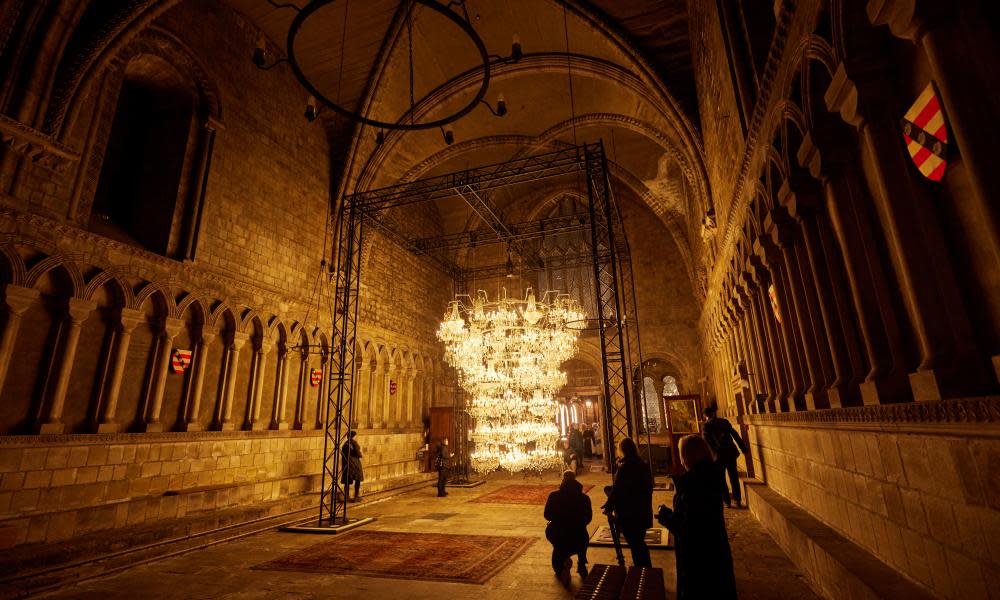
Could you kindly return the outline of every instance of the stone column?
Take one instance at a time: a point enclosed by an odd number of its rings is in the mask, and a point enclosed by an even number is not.
[[[195,346],[191,364],[192,374],[187,387],[185,399],[185,422],[182,426],[182,431],[199,431],[203,429],[203,425],[199,421],[200,410],[203,388],[205,370],[209,357],[208,349],[217,334],[213,332],[206,332],[203,327],[201,338]]]
[[[111,433],[121,431],[122,424],[116,422],[117,406],[131,335],[135,328],[146,319],[141,312],[133,309],[122,308],[119,312],[118,319],[115,329],[111,355],[107,359],[102,383],[99,389],[100,407],[96,425],[95,433]]]
[[[796,250],[796,238],[793,223],[784,207],[776,207],[766,217],[765,227],[776,245],[780,248],[785,270],[779,275],[785,289],[784,297],[789,306],[782,302],[782,312],[787,312],[788,337],[799,354],[802,378],[805,384],[804,396],[805,408],[809,410],[826,407],[825,387],[820,366],[820,360],[812,327],[811,318],[802,281],[802,266],[799,262]]]
[[[275,430],[283,430],[288,429],[288,422],[285,416],[285,411],[287,392],[288,375],[290,359],[293,353],[286,346],[279,349],[277,377],[277,383],[275,391],[274,406],[270,429]]]
[[[757,413],[758,409],[756,399],[757,395],[765,391],[763,368],[758,351],[757,340],[751,324],[752,316],[746,292],[742,285],[737,285],[734,289],[737,306],[741,316],[740,323],[741,335],[745,348],[745,352],[748,359],[748,371],[751,397],[746,399],[750,412]]]
[[[232,418],[232,407],[235,390],[240,351],[248,339],[248,334],[244,332],[234,332],[228,345],[223,385],[220,390],[221,394],[221,400],[218,405],[216,416],[216,428],[225,431],[235,430],[235,424]]]
[[[781,406],[787,410],[799,410],[805,406],[803,396],[806,387],[805,382],[807,377],[801,357],[796,328],[795,314],[788,290],[788,283],[784,272],[783,255],[770,237],[760,237],[755,243],[754,251],[763,261],[765,266],[770,271],[777,296],[778,305],[781,312],[782,322],[778,323],[772,316],[776,334],[781,337],[785,360],[787,392]],[[765,298],[770,308],[770,299],[764,290]]]
[[[268,337],[262,337],[259,346],[254,349],[254,354],[252,359],[250,404],[247,409],[248,417],[243,429],[252,430],[264,430],[267,424],[261,421],[260,414],[262,406],[264,383],[267,361],[267,356],[272,346],[272,340]]]
[[[397,426],[394,412],[394,405],[395,398],[391,391],[391,384],[397,376],[397,370],[390,364],[390,368],[386,371],[384,383],[384,393],[383,397],[384,401],[383,407],[384,423],[384,428],[392,428]],[[398,382],[397,384],[397,393],[398,391]]]
[[[8,283],[5,292],[5,302],[7,310],[7,318],[0,333],[0,391],[2,391],[12,358],[23,314],[30,307],[37,302],[40,294],[36,289],[17,286]]]
[[[868,202],[860,182],[860,173],[843,161],[843,157],[852,156],[854,152],[843,143],[851,133],[838,128],[823,128],[815,130],[806,136],[799,151],[799,162],[808,166],[811,174],[822,182],[824,189],[824,202],[839,255],[843,257],[842,265],[849,293],[850,305],[840,302],[839,313],[848,335],[854,333],[851,324],[856,322],[858,335],[864,354],[863,382],[859,385],[863,404],[876,404],[886,401],[893,401],[908,393],[908,386],[900,327],[887,284],[888,278],[882,270],[880,257],[874,245],[875,231],[866,206]]]
[[[773,412],[777,400],[782,396],[778,360],[778,356],[774,351],[768,324],[762,311],[768,308],[761,306],[762,290],[763,286],[758,283],[758,270],[753,264],[752,256],[747,263],[744,278],[746,282],[753,323],[761,353],[767,390],[766,407]]]
[[[911,161],[899,140],[898,111],[892,104],[895,92],[881,73],[849,74],[842,63],[835,74],[827,95],[827,105],[858,131],[862,161],[865,165],[865,175],[872,193],[878,218],[885,235],[896,280],[919,351],[919,363],[909,377],[913,398],[918,401],[987,393],[991,388],[990,377],[981,358],[964,303],[961,297],[946,245],[927,192],[916,183]]]
[[[772,368],[766,346],[766,339],[760,324],[756,301],[756,287],[748,273],[744,271],[740,276],[742,280],[742,284],[740,288],[741,299],[745,307],[748,336],[754,348],[754,354],[756,358],[756,368],[759,372],[757,380],[759,387],[758,395],[764,395],[766,398],[763,406],[758,405],[757,398],[753,399],[757,413],[766,411],[767,402],[773,399],[774,387]]]
[[[317,402],[315,418],[315,429],[322,429],[326,426],[324,420],[325,416],[324,412],[328,401],[330,359],[328,354],[321,355],[321,380],[317,397]]]
[[[977,220],[976,242],[996,272],[1000,270],[1000,173],[995,164],[996,142],[1000,135],[1000,125],[996,117],[1000,104],[997,99],[1000,92],[992,66],[1000,60],[995,34],[991,35],[987,21],[972,10],[960,11],[962,4],[953,0],[869,0],[867,7],[869,19],[876,25],[887,24],[894,35],[911,41],[924,51],[936,89],[948,119],[949,139],[958,147],[960,159],[969,180],[971,193],[956,200],[967,206],[966,213]],[[994,355],[992,360],[996,378],[1000,378],[1000,355]]]
[[[96,308],[95,303],[77,298],[69,298],[66,317],[60,326],[52,369],[46,382],[44,394],[46,409],[36,428],[38,434],[64,434],[65,426],[62,422],[62,417],[67,389],[74,362],[82,324]]]
[[[843,328],[837,321],[838,315],[835,307],[837,293],[831,281],[832,277],[827,266],[822,245],[819,222],[825,218],[817,209],[822,206],[817,187],[800,180],[788,180],[782,188],[782,202],[798,225],[805,256],[812,277],[803,284],[812,288],[822,326],[819,338],[827,342],[819,344],[819,349],[828,353],[824,357],[829,363],[833,377],[827,380],[827,396],[831,407],[835,408],[857,404],[860,394],[856,380],[852,373]]]
[[[293,427],[298,430],[303,429],[305,409],[305,404],[307,395],[312,388],[309,379],[309,357],[308,350],[304,350],[301,355],[299,361],[299,383],[294,414]],[[352,410],[355,410],[352,399]]]
[[[147,408],[143,430],[147,432],[158,432],[163,431],[163,425],[161,421],[161,413],[164,390],[171,358],[172,345],[174,339],[185,325],[183,321],[172,318],[165,318],[163,324],[163,328],[158,337],[153,378],[145,404]]]

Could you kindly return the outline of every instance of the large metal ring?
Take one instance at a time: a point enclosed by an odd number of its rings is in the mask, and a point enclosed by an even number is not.
[[[489,88],[490,72],[490,58],[484,42],[471,25],[454,12],[432,0],[410,0],[416,5],[422,5],[438,13],[457,25],[469,38],[474,43],[482,58],[483,79],[480,89],[473,99],[461,109],[449,116],[432,121],[420,123],[392,123],[372,119],[344,108],[327,97],[312,84],[300,68],[295,52],[294,42],[305,21],[321,8],[338,0],[313,0],[299,11],[289,27],[286,45],[289,64],[294,74],[304,88],[313,96],[323,104],[346,118],[374,127],[383,129],[411,131],[438,128],[456,121],[471,112],[485,96]]]

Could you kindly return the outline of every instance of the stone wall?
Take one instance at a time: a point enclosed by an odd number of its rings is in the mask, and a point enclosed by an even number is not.
[[[34,437],[22,436],[0,438],[0,547],[57,542],[100,531],[144,525],[222,509],[277,501],[319,490],[323,442],[320,432],[263,432],[83,435]],[[422,469],[415,450],[424,443],[421,430],[360,431],[357,440],[362,445],[365,476],[362,494],[388,488],[394,479],[414,475]]]
[[[767,485],[901,573],[945,598],[987,598],[1000,582],[1000,494],[995,475],[1000,464],[1000,443],[995,426],[980,427],[928,425],[922,427],[906,424],[893,428],[816,424],[807,428],[755,417],[750,438],[760,473]]]
[[[70,539],[96,531],[154,523],[203,511],[280,501],[318,490],[322,452],[322,413],[331,375],[330,287],[321,275],[321,261],[331,257],[331,150],[323,125],[303,118],[306,95],[286,67],[260,71],[250,61],[260,31],[219,0],[191,0],[182,2],[135,3],[135,21],[120,20],[91,57],[95,62],[68,103],[67,118],[46,147],[67,149],[65,160],[34,159],[5,147],[0,150],[0,284],[4,305],[0,328],[0,522],[5,546]],[[423,445],[422,422],[431,405],[449,401],[434,339],[434,320],[443,313],[450,282],[401,250],[379,242],[368,246],[362,280],[365,298],[357,340],[358,362],[355,420],[365,452],[366,492],[390,488],[421,469],[414,452]],[[167,62],[184,78],[197,104],[177,201],[185,210],[202,201],[192,254],[158,254],[96,228],[90,219],[123,77],[131,60],[148,54]],[[41,39],[47,27],[67,27],[63,35],[72,36],[80,13],[57,23],[40,22],[18,40]],[[171,370],[172,350],[192,350],[192,362],[182,374]],[[45,55],[34,68],[55,72],[60,57]],[[33,98],[15,89],[10,98]],[[28,125],[46,127],[40,116]],[[0,86],[25,84],[26,77]],[[80,51],[74,40],[66,52]]]

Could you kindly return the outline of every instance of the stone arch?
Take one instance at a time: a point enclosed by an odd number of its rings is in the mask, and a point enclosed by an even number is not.
[[[108,27],[85,40],[89,33],[80,33],[80,43],[89,45],[84,49],[71,47],[58,71],[51,100],[46,112],[44,130],[63,140],[77,119],[88,89],[95,84],[104,70],[116,63],[123,65],[131,58],[143,52],[159,54],[169,62],[185,69],[188,75],[197,85],[206,101],[207,116],[221,121],[221,107],[219,89],[208,76],[206,70],[187,45],[165,30],[150,25],[154,19],[181,0],[168,0],[154,3],[145,0],[137,6],[124,7]],[[83,51],[74,57],[73,50]]]
[[[25,287],[36,287],[46,275],[58,272],[68,286],[68,295],[72,297],[80,297],[86,287],[83,276],[75,262],[63,256],[55,255],[44,259],[32,266],[25,276]]]
[[[114,271],[101,271],[89,280],[81,296],[87,300],[92,300],[98,292],[100,288],[107,286],[113,289],[119,301],[120,307],[130,307],[135,306],[135,299],[131,289],[123,283],[118,273]]]

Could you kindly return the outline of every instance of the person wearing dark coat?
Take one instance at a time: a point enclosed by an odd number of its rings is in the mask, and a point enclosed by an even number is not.
[[[571,555],[577,555],[577,571],[583,579],[588,575],[586,553],[589,542],[587,526],[592,518],[592,507],[590,499],[583,491],[583,486],[577,481],[575,471],[568,470],[563,473],[562,482],[559,489],[549,494],[544,510],[544,518],[549,522],[546,528],[546,538],[552,545],[552,566],[555,573],[565,585],[569,585],[569,571],[572,565]]]
[[[727,507],[731,506],[733,498],[738,508],[742,503],[741,491],[738,473],[737,460],[741,451],[745,454],[748,450],[742,438],[727,419],[717,417],[717,406],[708,406],[702,412],[708,419],[703,428],[704,438],[715,454],[719,473],[723,480],[724,501]],[[732,496],[725,484],[725,476],[727,472],[732,489]]]
[[[645,541],[646,532],[652,526],[653,520],[652,502],[653,480],[649,466],[640,458],[637,446],[631,438],[625,437],[620,444],[621,458],[618,463],[611,493],[604,507],[606,514],[613,511],[619,530],[629,547],[634,565],[639,566],[652,567],[649,549]]]
[[[345,487],[345,499],[350,501],[349,487],[352,482],[354,483],[354,496],[353,501],[358,501],[359,497],[360,483],[364,480],[363,467],[361,462],[362,452],[359,444],[355,439],[357,431],[350,431],[348,438],[343,445],[341,449],[341,453],[344,464],[344,470],[341,478],[341,482]]]
[[[449,474],[450,468],[451,454],[448,445],[448,438],[442,438],[437,448],[436,465],[438,472],[438,480],[437,484],[438,492],[437,497],[443,497],[448,495],[445,489]]]
[[[723,490],[725,486],[714,463],[711,450],[705,439],[697,435],[688,435],[679,440],[679,453],[686,472],[673,478],[675,489],[672,510],[661,504],[656,520],[673,534],[675,547],[677,600],[711,599],[726,600],[737,598],[732,558],[723,512]]]
[[[588,426],[580,425],[583,427],[584,453],[585,458],[593,458],[594,452],[594,447],[595,435],[593,430]]]
[[[569,439],[570,447],[574,450],[577,456],[582,460],[584,453],[584,442],[581,425],[570,430]],[[579,467],[583,465],[578,465]]]
[[[564,468],[573,471],[578,473],[582,465],[582,458],[573,447],[572,449],[569,440],[562,440],[562,456]]]

